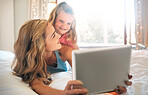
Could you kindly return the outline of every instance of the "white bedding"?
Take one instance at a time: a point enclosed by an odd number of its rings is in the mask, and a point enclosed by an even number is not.
[[[11,67],[10,68],[13,58],[14,58],[14,54],[8,51],[0,51],[0,95],[37,95],[29,86],[28,84],[23,83],[19,77],[13,76],[11,72],[12,72]],[[130,95],[148,95],[148,50],[133,50],[132,52],[131,67],[130,71],[133,76],[132,80],[133,84],[133,85],[128,87],[128,92],[125,94]],[[50,85],[51,87],[59,89],[64,89],[68,81],[71,80],[72,76],[71,77],[72,72],[70,71],[66,72],[64,72],[52,74],[53,81]]]
[[[148,95],[148,50],[133,50],[132,53],[130,72],[132,76],[133,74],[133,76],[132,80],[133,84],[132,86],[128,87],[128,91],[129,95]]]
[[[29,85],[21,81],[21,78],[20,78],[16,76],[12,75],[11,65],[14,57],[14,54],[8,51],[0,51],[0,95],[37,95],[29,86]],[[52,76],[53,82],[49,85],[52,87],[58,89],[64,89],[68,81],[72,79],[71,74],[73,73],[70,71],[66,72],[64,72],[52,74]]]

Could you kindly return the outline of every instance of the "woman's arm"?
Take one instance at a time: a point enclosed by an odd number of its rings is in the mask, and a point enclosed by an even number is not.
[[[40,95],[69,95],[78,94],[82,94],[86,95],[88,92],[88,90],[87,89],[82,87],[83,83],[81,81],[77,80],[73,81],[69,81],[64,90],[61,90],[55,89],[49,86],[45,85],[42,79],[38,78],[37,78],[33,80],[30,84],[33,90]],[[74,86],[76,85],[78,88],[74,89],[71,88]]]
[[[34,79],[30,84],[30,85],[34,91],[40,95],[62,95],[63,91],[62,90],[58,90],[50,87],[50,86],[45,85],[42,79],[38,78]]]

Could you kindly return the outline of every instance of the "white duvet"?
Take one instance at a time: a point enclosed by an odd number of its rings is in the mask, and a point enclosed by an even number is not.
[[[16,76],[12,75],[11,65],[14,57],[14,54],[8,51],[0,51],[0,95],[37,95],[29,86],[29,85],[21,81],[21,78],[20,78]],[[68,81],[72,79],[72,72],[70,71],[66,71],[68,72],[64,72],[56,73],[51,75],[53,80],[51,84],[49,85],[54,88],[63,90],[65,87]]]
[[[29,85],[23,82],[22,82],[20,78],[12,75],[11,64],[14,57],[14,54],[8,51],[0,51],[0,95],[37,95],[29,86]],[[132,53],[131,65],[130,72],[133,76],[132,80],[133,84],[133,85],[128,87],[128,92],[125,94],[130,95],[148,95],[148,50],[133,50]],[[70,71],[66,72],[63,72],[52,74],[53,82],[49,85],[52,87],[58,89],[64,89],[68,81],[72,79],[72,72]]]

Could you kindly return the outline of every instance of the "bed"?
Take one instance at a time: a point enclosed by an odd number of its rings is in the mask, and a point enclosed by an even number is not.
[[[0,95],[37,95],[29,86],[29,85],[23,82],[22,82],[20,78],[13,75],[12,74],[11,66],[14,56],[14,54],[8,51],[0,51]],[[148,95],[148,50],[146,49],[144,50],[132,50],[131,63],[130,74],[134,76],[133,77],[131,81],[133,82],[133,85],[128,87],[126,95]],[[72,73],[70,69],[69,70],[68,72],[63,72],[52,74],[53,82],[49,85],[52,87],[58,89],[64,89],[65,86],[68,81],[71,80],[71,75]],[[102,95],[106,95],[106,94],[100,94]],[[108,93],[107,95],[110,95]]]

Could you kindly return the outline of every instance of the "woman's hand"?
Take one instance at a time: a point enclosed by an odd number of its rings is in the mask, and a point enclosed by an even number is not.
[[[76,94],[87,95],[88,91],[86,88],[82,87],[83,83],[82,82],[78,80],[73,80],[75,81],[69,81],[64,90],[62,95],[75,95]]]
[[[126,93],[127,91],[127,89],[126,88],[122,86],[118,86],[118,89],[115,89],[115,92],[119,94]],[[125,80],[125,84],[128,86],[132,85],[132,82],[127,80],[126,82]],[[128,78],[131,79],[132,77],[132,75],[128,75]]]
[[[127,80],[126,82],[125,80],[125,84],[128,86],[132,85],[132,82]],[[132,75],[128,75],[128,78],[131,79],[132,79],[133,76]]]

